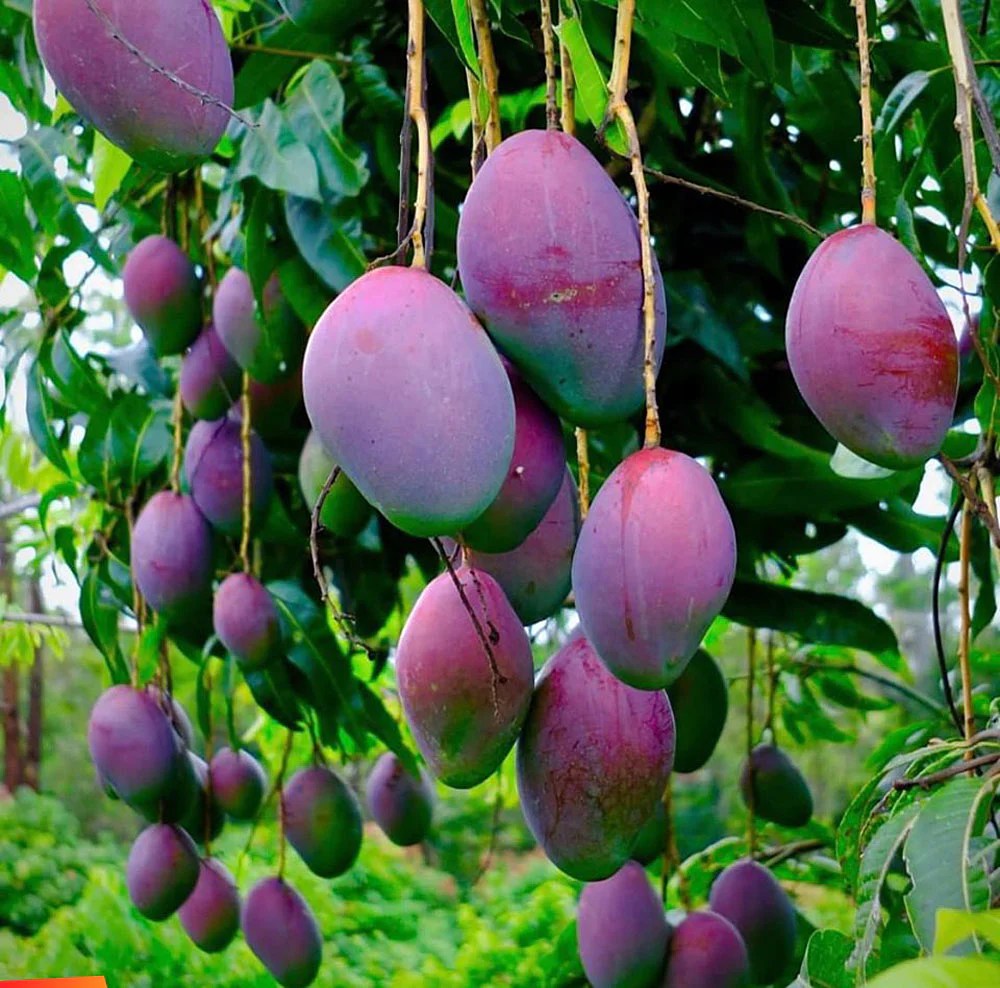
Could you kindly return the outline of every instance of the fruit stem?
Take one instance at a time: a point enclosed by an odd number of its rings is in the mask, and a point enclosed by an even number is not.
[[[747,628],[747,690],[746,713],[746,753],[749,782],[747,797],[747,835],[748,855],[751,859],[755,856],[757,839],[756,828],[754,789],[754,769],[752,755],[755,740],[754,729],[754,709],[753,711],[757,636],[756,628]]]
[[[871,98],[871,70],[866,0],[851,0],[855,10],[857,25],[857,46],[859,57],[860,81],[860,102],[862,122],[862,182],[861,203],[863,224],[874,225],[876,221],[876,200],[875,187],[876,181],[872,138],[873,130]]]
[[[766,659],[766,671],[768,688],[766,714],[763,729],[774,733],[773,723],[774,719],[777,678],[777,673],[774,658],[775,654],[774,631],[769,631],[767,636]]]
[[[136,621],[136,631],[134,645],[130,658],[130,680],[132,687],[137,689],[140,685],[139,680],[138,658],[145,622],[145,602],[133,574],[132,581],[132,588],[133,610]],[[125,513],[130,545],[131,545],[135,519],[134,514],[134,499],[131,495],[125,502]]]
[[[409,42],[407,52],[407,101],[409,118],[416,127],[418,144],[417,163],[417,186],[414,204],[413,222],[408,236],[413,250],[412,267],[427,269],[430,251],[430,233],[425,231],[430,207],[433,164],[427,113],[426,96],[425,23],[423,0],[408,0],[409,20]]]
[[[329,607],[339,630],[350,646],[360,650],[371,656],[371,649],[369,645],[357,637],[346,614],[335,605],[331,597],[329,585],[324,574],[319,552],[318,537],[321,513],[326,500],[332,488],[341,474],[341,468],[336,464],[328,477],[313,508],[311,516],[309,544],[314,576],[321,593],[325,606]]]
[[[485,126],[486,149],[489,154],[498,146],[502,139],[499,104],[499,76],[485,0],[469,0],[469,6],[472,13],[483,83],[486,87],[488,102],[488,110]]]
[[[547,129],[551,131],[558,130],[560,125],[559,107],[557,96],[554,35],[552,22],[550,0],[540,0],[541,31],[542,35],[545,65],[546,87],[546,119]]]
[[[958,656],[963,695],[963,723],[965,740],[969,741],[975,732],[975,724],[972,700],[972,684],[970,660],[971,620],[970,619],[970,569],[972,526],[972,506],[966,501],[962,512],[960,532],[960,574],[958,590],[960,606],[960,633],[958,649]],[[963,756],[969,761],[973,755],[971,748]]]
[[[481,85],[478,79],[471,70],[466,69],[466,76],[470,102],[471,128],[472,143],[470,160],[472,177],[474,180],[485,159],[484,129],[480,106]]]
[[[180,475],[183,452],[183,404],[179,384],[174,399],[172,414],[173,450],[170,477],[171,490],[176,494],[181,493]]]
[[[979,480],[983,501],[987,512],[996,524],[998,518],[995,484],[993,476],[989,469],[980,463],[976,468],[976,474]],[[1000,575],[1000,548],[991,538],[990,545],[995,569]]]
[[[987,201],[980,191],[976,165],[973,126],[973,103],[982,95],[974,70],[971,54],[958,0],[942,0],[941,6],[956,87],[956,115],[955,126],[959,133],[966,190],[966,199],[959,242],[959,270],[964,267],[968,226],[973,206],[978,211],[987,229],[993,248],[1000,251],[1000,229]],[[998,153],[992,144],[996,137],[995,127],[991,127],[993,134],[987,133],[987,142],[993,155]]]
[[[212,710],[211,703],[212,679],[210,666],[212,659],[210,655],[205,657],[202,668],[205,693],[207,698],[206,709],[207,729],[204,735],[204,759],[206,763],[211,763],[213,751],[212,734]],[[212,780],[210,770],[206,775],[206,785],[204,813],[204,841],[205,857],[211,857],[212,803]]]
[[[199,223],[205,260],[205,267],[209,283],[214,290],[217,284],[217,277],[214,254],[214,239],[209,235],[210,223],[210,218],[205,207],[203,176],[200,169],[195,169],[194,174],[195,204],[199,219]]]
[[[656,393],[656,331],[655,286],[649,212],[649,196],[644,173],[641,148],[635,121],[626,99],[632,34],[635,11],[635,0],[619,0],[617,18],[615,47],[609,86],[610,97],[604,123],[614,119],[618,121],[626,136],[632,176],[636,191],[640,234],[640,248],[643,283],[643,303],[644,351],[643,372],[646,412],[644,447],[649,448],[660,446],[661,435]]]
[[[491,635],[488,636],[479,617],[473,609],[461,580],[458,577],[451,560],[445,550],[440,538],[432,537],[431,541],[439,555],[459,595],[461,601],[473,624],[489,662],[491,673],[491,690],[495,716],[499,716],[499,703],[497,693],[497,686],[507,684],[507,679],[499,670],[491,642],[491,637],[498,640],[496,629],[491,626]],[[481,603],[486,611],[485,599],[480,588]],[[476,572],[470,568],[470,572]]]
[[[589,512],[590,500],[588,434],[585,429],[577,427],[575,431],[577,448],[578,470],[578,490],[581,521],[585,520]]]
[[[561,127],[564,133],[571,135],[575,134],[575,103],[576,89],[574,72],[568,50],[560,38],[559,51],[559,60],[562,86],[561,91]],[[563,9],[561,1],[559,7],[559,22],[561,26],[563,19]]]
[[[946,552],[955,527],[956,522],[964,502],[960,494],[946,519],[935,562],[932,584],[931,614],[935,648],[942,688],[951,718],[957,730],[963,731],[962,719],[957,709],[951,684],[941,628],[940,590]]]
[[[284,780],[288,765],[294,736],[292,731],[288,730],[284,749],[278,775],[275,782],[275,791],[278,797],[279,809],[279,842],[277,876],[281,880],[284,875],[286,860],[286,812],[283,788]]]
[[[242,377],[241,416],[242,491],[242,527],[239,553],[241,565],[244,573],[250,573],[249,545],[251,524],[252,467],[251,458],[251,421],[250,374],[245,370]]]
[[[686,876],[680,866],[680,857],[676,840],[676,827],[673,806],[672,774],[668,779],[662,798],[666,824],[663,863],[663,871],[661,877],[661,900],[666,903],[670,876],[676,872],[678,883],[678,895],[684,909],[689,911],[691,903],[689,886]]]

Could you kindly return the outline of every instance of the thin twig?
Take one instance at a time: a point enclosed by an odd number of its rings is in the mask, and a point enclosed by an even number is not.
[[[932,621],[935,645],[942,687],[951,718],[959,732],[963,732],[963,722],[958,710],[951,685],[941,626],[940,597],[940,590],[947,547],[964,501],[959,497],[951,510],[945,524],[935,563],[932,585]]]
[[[14,499],[4,504],[0,504],[0,522],[20,515],[39,506],[41,502],[41,495],[25,495]]]
[[[577,427],[575,431],[577,449],[578,471],[578,490],[581,521],[586,519],[589,512],[590,500],[589,465],[588,434],[584,428]]]
[[[485,160],[486,150],[484,139],[484,127],[480,107],[481,85],[474,73],[466,68],[466,77],[470,101],[471,139],[470,165],[472,178],[475,179]]]
[[[795,224],[822,241],[826,235],[799,216],[768,207],[736,195],[659,171],[648,166],[644,166],[645,172],[663,183],[675,185],[706,195],[714,197],[749,210],[758,212]]]
[[[559,52],[561,83],[560,118],[561,129],[565,133],[571,135],[575,134],[575,97],[576,93],[575,78],[571,60],[566,46],[560,37]],[[559,13],[559,23],[562,24],[564,14],[561,0],[558,7]]]
[[[558,130],[560,125],[559,120],[559,107],[557,97],[554,36],[551,12],[551,0],[540,0],[541,31],[542,35],[545,66],[546,88],[546,124],[548,130]]]
[[[775,663],[775,651],[774,632],[769,630],[767,639],[766,654],[767,700],[765,719],[763,729],[773,735],[774,731],[773,727],[777,686],[777,671]]]
[[[279,879],[283,878],[285,869],[287,840],[286,835],[286,812],[284,796],[284,780],[287,769],[293,741],[293,732],[289,729],[287,733],[286,742],[277,778],[275,784],[275,789],[278,799],[279,841],[277,875]]]
[[[153,60],[145,53],[122,35],[117,26],[109,16],[97,5],[96,0],[85,0],[87,7],[105,26],[111,38],[119,43],[134,57],[153,72],[162,76],[186,93],[198,99],[201,103],[218,107],[248,128],[253,129],[257,126],[235,110],[227,103],[208,93],[197,88]]]
[[[486,87],[488,106],[487,117],[485,123],[485,136],[487,153],[491,153],[500,144],[502,137],[499,103],[499,75],[485,0],[469,0],[476,36],[482,83]]]
[[[502,773],[499,769],[496,773],[497,789],[494,801],[488,844],[476,874],[470,883],[473,887],[484,877],[491,867],[496,848],[499,831],[500,820],[503,807]]]
[[[939,453],[937,457],[951,477],[959,487],[965,499],[980,518],[988,530],[994,543],[1000,548],[1000,524],[976,491],[972,480],[961,472],[953,461],[943,453]]]
[[[311,60],[318,60],[331,62],[344,65],[350,65],[353,60],[348,56],[338,53],[327,53],[284,48],[255,44],[241,44],[231,44],[231,50],[240,52],[266,54],[306,61]]]
[[[241,412],[242,496],[242,524],[239,556],[243,572],[249,574],[251,570],[249,555],[249,547],[251,524],[252,502],[251,420],[250,375],[244,370],[242,381]]]
[[[867,0],[852,0],[856,15],[857,29],[857,47],[859,58],[860,84],[859,102],[861,107],[862,127],[861,143],[862,147],[862,186],[861,199],[863,224],[872,225],[876,222],[875,172],[872,135],[873,129],[871,98],[871,66],[867,20]]]
[[[626,137],[632,177],[637,197],[643,296],[642,303],[644,347],[643,373],[646,413],[644,445],[646,449],[660,446],[661,435],[656,393],[656,325],[655,286],[649,210],[649,196],[646,184],[639,138],[634,118],[627,102],[628,78],[636,0],[619,0],[618,5],[614,54],[609,82],[609,100],[605,119],[601,127],[602,134],[611,120],[618,120]]]
[[[408,75],[407,84],[409,114],[417,133],[417,187],[414,203],[413,221],[408,236],[413,252],[412,267],[427,269],[429,262],[430,246],[427,220],[430,201],[433,164],[427,109],[425,39],[425,17],[423,0],[408,0],[409,20],[409,40],[407,52]]]
[[[914,779],[900,779],[893,783],[893,789],[901,791],[917,788],[926,789],[931,786],[969,772],[1000,762],[1000,750],[991,753],[958,762],[944,769]]]
[[[963,693],[963,713],[964,735],[967,741],[975,732],[975,725],[972,696],[972,684],[970,660],[971,626],[970,611],[970,567],[972,528],[972,511],[966,500],[961,520],[960,539],[960,576],[958,589],[960,605],[960,633],[958,651],[958,657]],[[971,760],[971,749],[966,752],[966,760]]]
[[[823,838],[807,838],[774,848],[769,848],[762,852],[762,864],[769,869],[775,868],[778,864],[795,857],[829,847],[829,841]]]
[[[0,617],[0,625],[7,624],[19,624],[33,626],[39,626],[72,630],[83,630],[85,626],[80,622],[66,616],[37,613],[29,613],[4,611]]]
[[[754,694],[756,646],[756,628],[747,628],[747,685],[746,718],[745,749],[749,779],[747,790],[747,833],[748,857],[754,858],[756,846],[756,826],[754,788],[754,768],[752,754],[755,742],[753,701]]]
[[[885,676],[862,668],[850,663],[829,663],[797,659],[793,660],[795,668],[825,672],[838,672],[858,676],[894,690],[918,703],[939,716],[947,716],[947,711],[944,706],[909,686]],[[960,718],[957,726],[961,729]]]

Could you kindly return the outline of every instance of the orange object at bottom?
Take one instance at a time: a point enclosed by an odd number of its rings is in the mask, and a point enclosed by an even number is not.
[[[0,980],[0,988],[17,986],[17,988],[46,988],[46,986],[55,986],[55,988],[107,988],[107,983],[104,977],[72,977],[70,978],[14,980]]]

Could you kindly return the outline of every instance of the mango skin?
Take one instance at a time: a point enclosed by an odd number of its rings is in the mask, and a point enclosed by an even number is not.
[[[399,846],[411,846],[422,842],[428,834],[433,817],[434,795],[429,781],[423,776],[417,779],[407,772],[399,758],[393,752],[385,752],[376,762],[368,778],[366,786],[366,802],[373,819],[391,841]]]
[[[205,612],[210,599],[213,570],[211,533],[208,523],[190,496],[162,490],[154,495],[143,508],[136,520],[132,535],[131,556],[133,578],[139,590],[150,606],[173,622],[184,623]]]
[[[384,267],[368,272],[343,291],[322,315],[309,338],[303,365],[303,393],[307,413],[324,446],[369,502],[406,533],[420,537],[449,535],[475,520],[497,496],[512,458],[514,437],[514,403],[509,381],[486,333],[452,289],[428,273],[414,268]]]
[[[578,951],[585,974],[593,988],[655,988],[663,968],[671,933],[663,906],[641,865],[630,860],[610,878],[586,885],[580,897],[577,916]]]
[[[207,953],[215,953],[225,949],[232,941],[239,929],[240,901],[238,890],[230,872],[216,859],[204,859],[200,862],[198,879],[193,891],[178,911],[178,917],[186,933],[199,949]]]
[[[710,908],[730,921],[742,937],[747,948],[753,984],[770,985],[792,961],[796,938],[795,912],[789,897],[768,869],[753,861],[744,859],[728,866],[716,879],[711,888],[709,900]]]
[[[341,537],[351,538],[358,534],[367,524],[372,515],[372,508],[342,469],[329,492],[320,515],[321,524],[328,530]],[[309,433],[301,451],[298,469],[299,484],[307,506],[312,511],[335,464],[333,458],[327,453],[317,433],[313,430]]]
[[[637,411],[643,403],[643,289],[639,227],[627,202],[595,157],[574,137],[558,132],[527,130],[506,139],[488,158],[470,188],[460,214],[457,245],[459,269],[466,298],[500,348],[509,357],[544,401],[558,414],[578,426],[593,427],[621,421]],[[662,360],[666,326],[666,305],[663,284],[654,255],[657,370]]]
[[[273,599],[264,586],[250,574],[240,572],[231,574],[222,583],[216,592],[213,605],[213,624],[216,635],[229,652],[233,654],[241,668],[252,670],[262,669],[280,653],[281,637],[278,611]]]
[[[692,912],[674,929],[667,958],[666,968],[661,988],[749,988],[750,970],[746,947],[738,931],[726,918],[710,911]]]
[[[674,771],[686,773],[697,771],[705,765],[713,753],[725,726],[728,710],[728,691],[726,681],[718,665],[708,653],[699,648],[679,677],[668,690],[675,721],[677,736],[675,754]]]
[[[179,381],[179,387],[184,407],[194,417],[199,419],[216,420],[224,416],[240,393],[241,378],[240,369],[223,345],[212,325],[208,324],[196,339],[182,360]]]
[[[806,780],[787,754],[773,745],[761,744],[753,749],[749,760],[744,761],[741,770],[739,784],[744,802],[749,806],[752,791],[754,814],[759,817],[787,827],[803,827],[811,820],[813,809],[813,799]]]
[[[357,859],[362,844],[362,824],[360,808],[354,794],[335,773],[321,766],[314,766],[299,770],[284,787],[282,809],[286,836],[309,869],[321,877],[334,878],[346,872]]]
[[[571,588],[571,565],[580,526],[580,516],[577,488],[571,471],[565,468],[561,487],[548,510],[533,532],[517,548],[505,553],[486,553],[473,550],[469,554],[469,563],[492,576],[499,584],[523,624],[530,625],[551,616],[560,610]]]
[[[809,259],[794,288],[786,320],[786,349],[794,381],[814,415],[835,439],[866,460],[892,470],[918,466],[938,452],[954,416],[958,384],[958,346],[950,318],[933,285],[913,256],[887,233],[869,224],[842,230],[826,239]]]
[[[199,861],[194,843],[184,830],[167,824],[153,824],[142,831],[133,843],[126,865],[126,882],[130,898],[134,906],[147,918],[158,921],[166,919],[180,907],[194,889],[198,879]]]
[[[639,830],[652,814],[663,792],[673,764],[674,722],[666,692],[634,690],[610,674],[587,639],[580,635],[571,639],[548,661],[539,675],[531,707],[517,747],[517,782],[525,821],[551,861],[571,877],[590,882],[608,878],[629,859]]]
[[[263,768],[257,760],[242,748],[237,752],[226,746],[214,753],[209,766],[213,800],[230,817],[237,820],[252,820],[260,809],[267,785],[267,778]]]
[[[305,344],[305,330],[284,296],[277,273],[273,273],[264,286],[262,293],[262,311],[258,312],[252,285],[247,274],[239,268],[231,268],[218,284],[213,301],[213,323],[220,340],[238,365],[258,382],[274,383],[300,364]]]
[[[243,518],[243,454],[240,421],[231,416],[213,421],[200,420],[191,428],[185,448],[183,466],[193,500],[213,527],[233,537],[241,534]],[[250,440],[251,498],[251,525],[258,525],[265,517],[273,495],[273,471],[270,453],[256,432],[251,431]]]
[[[110,786],[118,798],[135,807],[156,807],[165,796],[183,780],[183,751],[180,739],[172,727],[169,719],[151,695],[127,685],[116,685],[103,692],[92,709],[88,723],[88,745],[93,763],[103,786]]]
[[[680,675],[729,596],[735,575],[736,543],[732,521],[711,475],[696,461],[682,453],[657,448],[641,450],[624,459],[601,487],[583,524],[573,560],[572,580],[581,626],[604,663],[622,681],[637,688],[653,690],[669,687]]]
[[[566,469],[562,428],[559,419],[538,397],[509,363],[504,361],[511,384],[515,406],[515,435],[513,455],[504,481],[497,496],[483,514],[463,530],[463,540],[468,547],[484,552],[499,553],[511,551],[523,542],[539,524],[554,501],[562,483]]]
[[[204,102],[143,62],[112,35],[106,22],[92,11],[85,0],[35,0],[33,14],[36,40],[41,57],[56,86],[76,110],[111,141],[143,165],[169,172],[184,170],[212,152],[230,120],[225,106],[232,106],[234,92],[233,69],[226,40],[213,9],[206,0],[93,0],[120,34],[151,61],[198,90],[213,97],[224,106]]]
[[[499,676],[494,676],[486,650],[448,572],[443,573],[429,583],[416,602],[400,636],[395,661],[397,685],[406,720],[430,771],[443,783],[454,788],[470,788],[485,780],[498,768],[516,740],[531,702],[534,672],[530,643],[520,622],[497,583],[486,573],[463,565],[455,572],[490,644]]]
[[[193,265],[177,243],[167,237],[157,235],[147,237],[138,243],[128,255],[122,274],[124,297],[128,310],[145,335],[155,354],[160,357],[180,353],[192,343],[202,326],[201,286]]]
[[[246,897],[241,914],[241,927],[249,948],[283,988],[305,988],[316,979],[322,959],[322,938],[312,911],[299,893],[280,877],[263,878],[252,888]]]

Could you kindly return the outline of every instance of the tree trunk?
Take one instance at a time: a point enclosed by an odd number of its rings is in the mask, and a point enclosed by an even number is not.
[[[44,674],[44,649],[40,646],[36,651],[30,674],[29,685],[26,741],[23,782],[38,792],[40,784],[40,768],[42,749]],[[43,613],[44,607],[39,578],[33,575],[30,584],[30,609],[37,613]]]
[[[19,669],[13,664],[3,671],[2,704],[2,720],[4,743],[4,782],[8,791],[12,793],[21,785],[23,772],[19,707]],[[6,526],[0,526],[0,591],[10,603],[13,599],[13,578]]]

